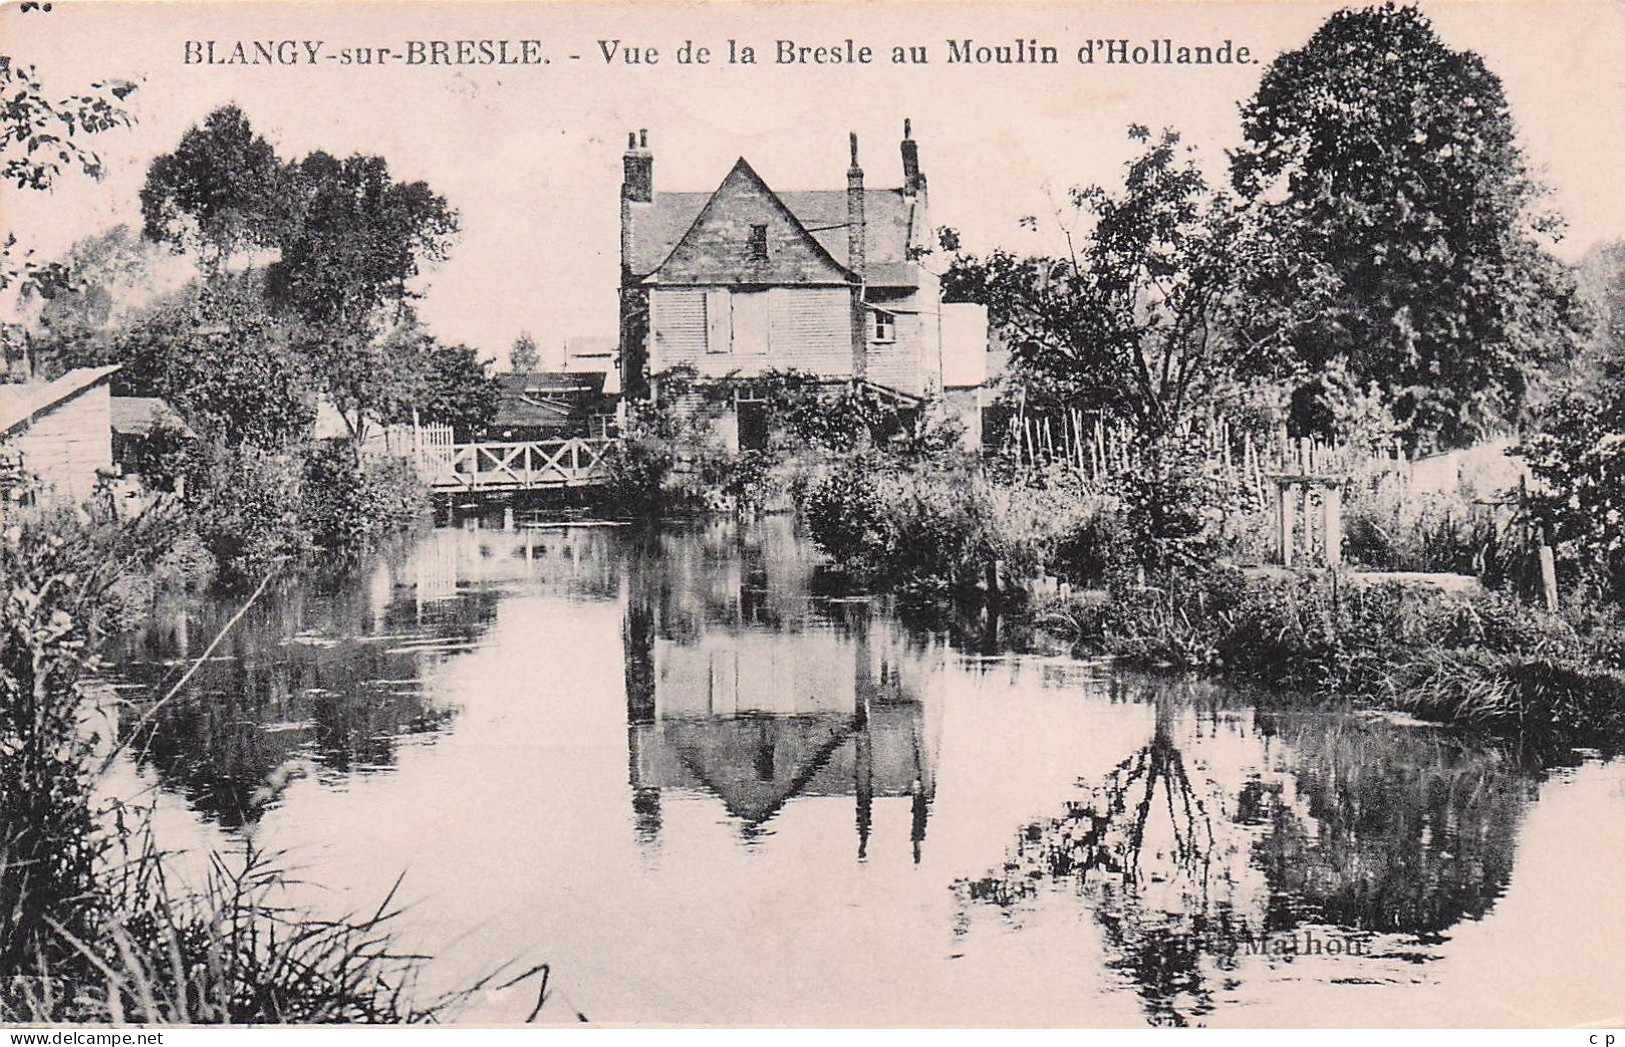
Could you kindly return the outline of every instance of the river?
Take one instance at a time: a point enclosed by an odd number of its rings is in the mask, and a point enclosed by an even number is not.
[[[225,640],[181,699],[158,712],[111,779],[114,791],[155,803],[158,843],[192,861],[254,843],[299,873],[298,903],[328,913],[373,909],[402,874],[401,946],[432,955],[421,993],[467,984],[503,962],[551,964],[546,1020],[685,1023],[1011,1025],[1550,1025],[1618,1019],[1625,965],[1625,776],[1621,763],[1584,750],[1535,757],[1400,718],[1284,702],[1206,682],[1135,675],[1060,656],[1005,652],[979,623],[943,632],[906,625],[883,604],[826,592],[814,555],[785,519],[751,525],[717,523],[650,532],[618,527],[449,528],[426,533],[346,575],[274,585]],[[138,707],[205,647],[236,607],[230,600],[165,610],[126,645],[116,680]],[[472,1000],[468,1020],[522,1021],[535,992],[527,986]]]

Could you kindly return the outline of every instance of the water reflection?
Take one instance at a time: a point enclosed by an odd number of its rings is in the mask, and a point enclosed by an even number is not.
[[[1155,710],[1151,738],[1098,780],[1079,781],[1079,795],[1056,816],[1021,827],[1002,867],[955,884],[964,922],[968,905],[994,905],[1019,926],[1022,910],[1055,887],[1068,887],[1103,930],[1109,963],[1137,993],[1152,1024],[1184,1025],[1198,1022],[1221,1002],[1239,999],[1246,977],[1274,978],[1290,964],[1336,962],[1323,979],[1337,984],[1417,981],[1413,966],[1435,958],[1451,927],[1487,915],[1509,883],[1519,822],[1539,783],[1506,754],[1435,730],[1397,727],[1378,718],[1303,710],[1252,710],[1214,685],[1177,679],[1111,686],[1114,701],[1138,700]]]
[[[227,829],[254,823],[290,783],[306,776],[337,783],[350,775],[388,771],[402,745],[429,742],[449,728],[458,708],[429,687],[441,662],[478,648],[503,596],[517,582],[579,598],[613,600],[618,586],[613,536],[600,529],[479,530],[442,530],[384,551],[365,570],[275,583],[232,629],[175,701],[145,715],[225,626],[239,606],[231,600],[176,602],[128,639],[118,662],[116,685],[133,703],[123,719],[131,750],[165,789],[183,794],[196,810]]]
[[[868,604],[821,601],[813,598],[811,561],[787,520],[749,529],[719,524],[687,534],[650,536],[630,560],[628,597],[623,621],[630,780],[638,835],[644,844],[659,845],[662,792],[713,795],[747,841],[766,834],[784,807],[796,799],[851,797],[858,860],[867,858],[876,800],[905,799],[910,805],[910,842],[915,862],[920,860],[934,789],[934,755],[917,686],[925,681],[904,673],[903,662],[919,648],[898,629],[873,621]]]
[[[1121,674],[1102,664],[1008,654],[1009,625],[975,617],[937,629],[903,625],[883,602],[844,600],[822,588],[814,556],[787,520],[645,532],[629,528],[445,529],[426,534],[347,577],[278,587],[245,618],[187,690],[135,739],[148,779],[214,827],[246,827],[308,868],[315,902],[343,910],[375,904],[408,869],[407,947],[433,956],[445,989],[480,978],[496,956],[553,962],[559,989],[595,1020],[767,1024],[1213,1024],[1242,1021],[1444,1021],[1430,1009],[1448,1000],[1452,1016],[1478,1014],[1482,983],[1539,983],[1571,1002],[1534,1013],[1556,1019],[1599,1005],[1620,967],[1594,950],[1578,974],[1557,953],[1619,938],[1597,911],[1620,898],[1594,870],[1618,861],[1570,826],[1621,811],[1617,768],[1590,767],[1578,786],[1493,748],[1446,733],[1333,710],[1279,708],[1213,684]],[[138,713],[202,651],[236,604],[157,617],[132,643],[121,673]],[[1544,892],[1573,866],[1591,869],[1586,898],[1554,904]],[[494,1022],[523,1018],[530,999],[488,1014]]]

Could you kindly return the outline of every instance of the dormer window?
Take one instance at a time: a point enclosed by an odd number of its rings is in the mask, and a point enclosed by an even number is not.
[[[766,224],[752,224],[748,244],[748,257],[753,261],[765,262],[769,259],[768,246],[768,228]]]
[[[870,309],[870,338],[871,342],[887,344],[895,342],[896,333],[895,328],[895,316],[888,312],[877,309]]]

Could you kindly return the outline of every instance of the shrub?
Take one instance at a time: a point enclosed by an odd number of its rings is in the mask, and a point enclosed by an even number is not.
[[[1512,552],[1504,549],[1501,532],[1490,507],[1475,503],[1470,490],[1412,495],[1392,483],[1352,485],[1344,507],[1345,554],[1353,563],[1376,570],[1505,575],[1507,569],[1503,562]]]
[[[273,453],[249,444],[230,447],[216,440],[195,442],[187,466],[184,506],[196,535],[217,562],[222,580],[233,583],[261,576],[275,563],[286,558],[300,558],[315,547],[301,525],[303,462],[292,452]]]
[[[805,487],[801,506],[813,541],[843,570],[864,582],[908,590],[918,595],[941,594],[969,588],[980,580],[985,567],[993,562],[998,546],[992,533],[994,508],[987,485],[971,473],[908,467],[888,456],[871,454],[842,463]]]
[[[628,416],[618,444],[606,457],[607,484],[603,491],[603,503],[609,511],[636,517],[697,510],[706,507],[713,496],[720,497],[730,475],[726,452],[712,429],[708,416],[701,411],[680,411],[653,405],[628,405]]]
[[[1018,577],[1044,572],[1058,575],[1078,584],[1102,584],[1123,546],[1123,527],[1120,507],[1114,498],[1092,492],[1072,475],[1057,475],[1040,484],[985,484],[989,506],[989,519],[985,525],[989,554]]]
[[[358,458],[348,444],[327,441],[312,448],[304,463],[298,523],[311,544],[320,551],[346,553],[364,549],[382,535],[408,527],[427,512],[427,491],[409,461],[388,456]]]
[[[1106,602],[1076,602],[1064,614],[1080,643],[1135,663],[1219,671],[1309,693],[1375,702],[1441,720],[1539,739],[1625,739],[1625,674],[1617,660],[1625,642],[1617,622],[1593,619],[1585,632],[1560,617],[1539,612],[1497,593],[1467,596],[1397,584],[1350,585],[1322,575],[1275,573],[1257,576],[1223,568],[1166,588],[1123,586]]]
[[[174,543],[157,558],[152,567],[152,577],[157,588],[161,591],[181,592],[206,590],[213,584],[218,572],[218,565],[206,546],[196,534],[188,532],[178,536]]]
[[[926,459],[873,450],[827,466],[800,485],[797,501],[813,540],[845,572],[869,584],[909,590],[917,595],[963,593],[982,583],[989,568],[1001,564],[1006,579],[1017,582],[1041,573],[1055,574],[1078,584],[1099,584],[1122,558],[1124,522],[1118,499],[1094,491],[1069,472],[996,483],[953,452]]]
[[[1115,479],[1114,486],[1123,508],[1123,532],[1126,556],[1124,565],[1143,570],[1147,578],[1157,583],[1175,576],[1205,572],[1222,552],[1221,537],[1230,493],[1209,465],[1200,447],[1190,440],[1171,438],[1147,442],[1140,451],[1138,466]]]
[[[1625,382],[1621,364],[1615,363],[1597,386],[1599,391],[1577,390],[1557,399],[1543,411],[1539,431],[1521,450],[1543,490],[1530,498],[1533,513],[1549,530],[1563,570],[1573,586],[1610,603],[1625,603]]]

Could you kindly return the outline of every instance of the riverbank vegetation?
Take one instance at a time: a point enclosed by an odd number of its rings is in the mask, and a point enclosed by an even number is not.
[[[201,883],[187,883],[148,832],[150,810],[105,796],[105,774],[146,717],[181,694],[197,665],[178,673],[169,692],[131,709],[98,684],[103,640],[148,614],[156,589],[254,582],[251,604],[280,565],[315,552],[350,552],[419,512],[421,484],[395,460],[367,454],[369,429],[415,409],[447,424],[467,424],[495,400],[472,350],[441,346],[412,322],[409,281],[455,230],[455,213],[421,184],[394,183],[380,158],[313,156],[283,165],[237,109],[220,109],[151,167],[144,242],[122,228],[81,243],[60,263],[40,264],[9,234],[0,263],[0,289],[17,291],[29,313],[21,372],[43,378],[76,366],[118,364],[123,393],[164,398],[172,413],[155,421],[129,463],[147,487],[146,507],[133,513],[102,494],[80,507],[55,504],[22,477],[8,479],[0,541],[0,906],[0,1023],[398,1022],[431,1020],[490,984],[427,1001],[412,990],[421,961],[395,948],[389,898],[373,914],[335,920],[289,909],[282,901],[286,878],[271,855],[217,856]],[[82,139],[133,123],[122,103],[136,86],[113,82],[54,103],[28,68],[0,55],[0,156],[20,187],[44,190],[70,169],[99,178],[103,164]],[[195,270],[178,288],[164,292],[147,279],[159,243],[190,255]],[[319,404],[336,409],[346,427],[336,440],[316,430]]]
[[[494,984],[495,978],[460,992],[424,1000],[413,990],[422,961],[395,946],[391,897],[370,913],[332,920],[289,908],[283,900],[287,876],[276,860],[249,847],[240,856],[214,856],[201,882],[189,884],[153,840],[143,807],[105,797],[100,784],[120,746],[139,733],[96,726],[153,712],[114,708],[96,686],[101,641],[130,614],[144,614],[146,565],[184,529],[184,519],[164,504],[131,521],[62,508],[10,511],[0,564],[8,595],[0,605],[0,1023],[429,1022]],[[159,704],[172,700],[187,681],[185,673]]]

